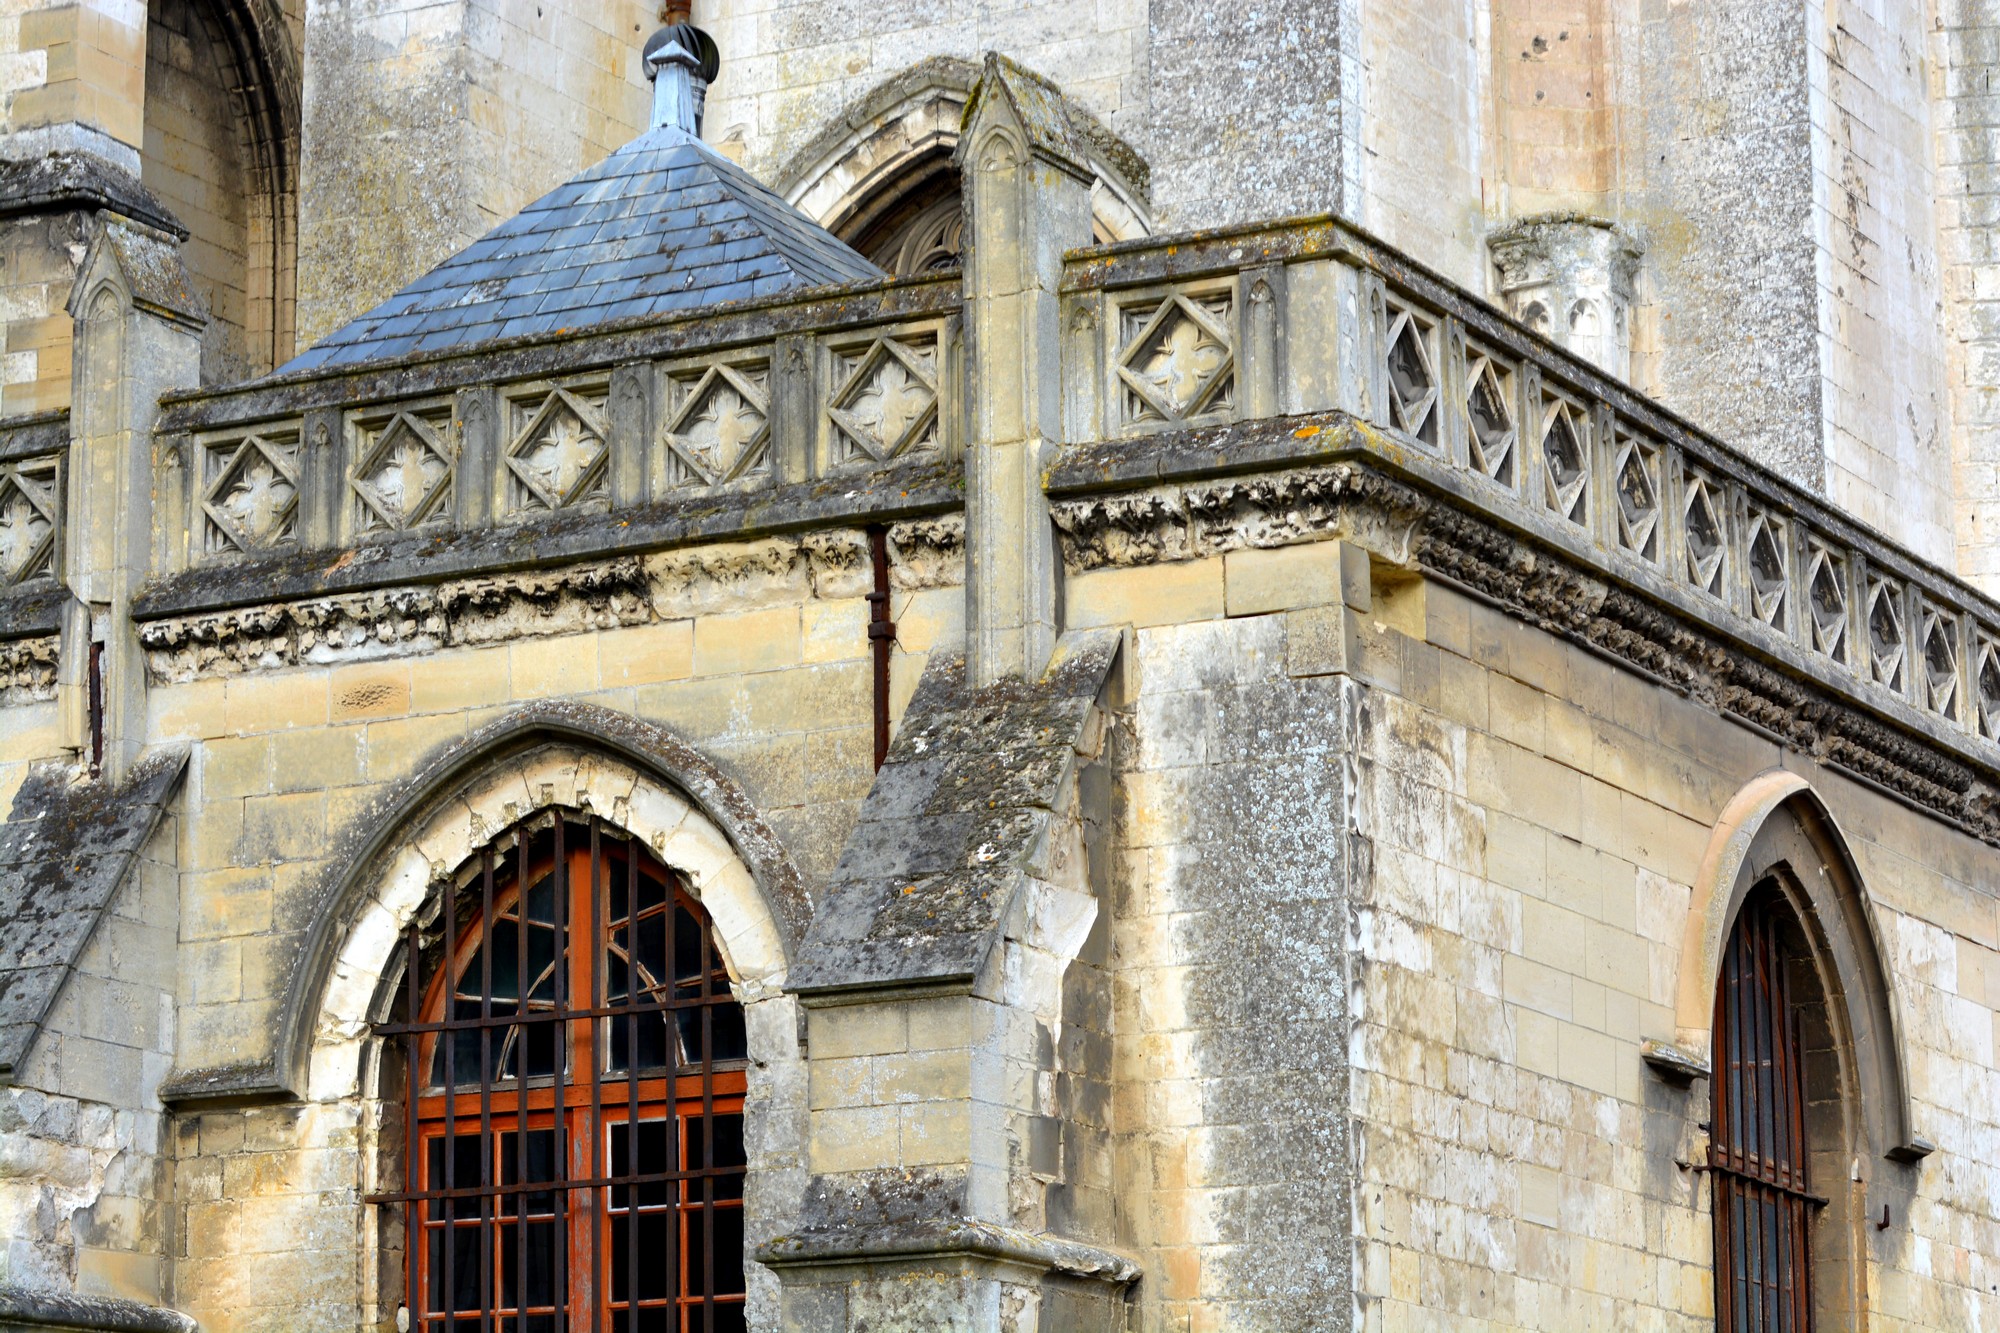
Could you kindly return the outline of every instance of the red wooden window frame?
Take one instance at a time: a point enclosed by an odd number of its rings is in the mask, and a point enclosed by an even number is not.
[[[404,1209],[407,1306],[415,1333],[722,1333],[743,1327],[741,1121],[747,1070],[741,1055],[742,1023],[708,919],[679,879],[636,844],[593,821],[566,817],[519,828],[483,853],[470,881],[452,887],[438,921],[454,923],[434,977],[424,980],[423,931],[409,930],[405,1002],[417,1020],[382,1025],[377,1031],[402,1041],[407,1071],[407,1188],[372,1200]],[[635,912],[641,921],[662,917],[665,977],[643,985],[628,955],[640,952],[640,931],[622,930]],[[670,1071],[611,1069],[616,1049],[635,1059],[644,1023],[664,1024]],[[515,945],[513,995],[494,997],[495,926],[510,921]],[[529,939],[537,929],[549,933],[549,986],[533,1004]],[[527,1035],[554,1025],[551,1072],[537,1073]],[[538,1302],[514,1283],[538,1265],[552,1277]],[[477,1043],[477,1086],[459,1086],[458,1065]],[[525,924],[546,884],[554,910]],[[627,966],[624,995],[614,998],[610,977],[614,965]],[[674,1151],[649,1165],[642,1159],[649,1142]],[[691,975],[679,968],[681,946],[695,949]],[[538,1140],[550,1150],[540,1172],[531,1157]]]
[[[1798,1016],[1792,1002],[1781,933],[1788,910],[1774,886],[1764,885],[1745,902],[1730,936],[1717,985],[1714,1026],[1710,1162],[1716,1274],[1715,1295],[1718,1333],[1809,1333],[1813,1327],[1810,1234],[1814,1213],[1827,1202],[1809,1191],[1803,1055]]]

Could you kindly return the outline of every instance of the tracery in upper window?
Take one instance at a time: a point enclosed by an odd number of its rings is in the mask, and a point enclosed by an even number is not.
[[[413,1329],[657,1333],[743,1329],[746,1027],[708,918],[683,881],[636,843],[593,819],[547,815],[502,837],[449,892],[430,931],[411,929],[405,1010],[419,1019],[385,1024],[378,1031],[401,1043],[411,1094],[405,1109],[407,1187],[374,1200],[403,1210],[406,1234],[419,1238],[406,1258],[406,1298]]]

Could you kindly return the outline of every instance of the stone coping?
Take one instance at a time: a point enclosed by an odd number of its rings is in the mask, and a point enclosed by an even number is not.
[[[66,451],[69,441],[69,413],[66,408],[47,412],[0,418],[0,461],[42,456]]]
[[[908,1259],[951,1257],[988,1260],[1070,1277],[1123,1285],[1136,1280],[1144,1271],[1135,1259],[1102,1247],[971,1218],[946,1218],[850,1227],[830,1227],[773,1238],[756,1249],[755,1260],[775,1269],[827,1267]]]
[[[739,540],[816,528],[881,523],[957,510],[963,506],[962,463],[926,456],[864,473],[836,475],[765,490],[686,496],[633,510],[554,515],[542,520],[493,527],[403,534],[377,544],[294,551],[232,563],[202,566],[153,582],[134,600],[136,622],[414,584],[430,584],[471,575],[496,574],[725,540]]]
[[[303,371],[224,388],[166,394],[156,430],[161,433],[222,429],[323,408],[356,409],[504,381],[562,376],[637,361],[664,359],[794,335],[820,333],[879,322],[956,313],[962,302],[957,275],[894,279],[721,304],[675,318],[644,317],[593,325],[552,335],[510,338],[356,366]]]
[[[67,1330],[76,1333],[197,1333],[197,1321],[181,1313],[120,1298],[36,1291],[0,1282],[0,1333],[43,1333],[47,1330]]]

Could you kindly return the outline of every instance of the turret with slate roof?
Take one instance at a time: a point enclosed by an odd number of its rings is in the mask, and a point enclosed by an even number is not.
[[[540,199],[381,304],[345,325],[283,367],[280,373],[339,367],[514,338],[539,336],[626,319],[655,318],[732,301],[883,278],[882,271],[699,138],[704,91],[720,66],[715,42],[689,22],[665,26],[645,47],[644,67],[655,84],[654,127],[598,164]]]

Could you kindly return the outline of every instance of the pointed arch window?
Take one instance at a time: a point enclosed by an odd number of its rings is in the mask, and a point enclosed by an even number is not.
[[[566,815],[531,821],[489,846],[443,895],[433,920],[410,927],[401,1014],[378,1030],[401,1044],[406,1188],[375,1198],[402,1213],[409,1327],[420,1333],[724,1333],[745,1328],[743,1256],[745,1023],[709,920],[681,879],[638,844],[593,819]]]
[[[1717,1323],[1722,1333],[1807,1333],[1813,1326],[1812,1227],[1826,1200],[1811,1192],[1808,1167],[1811,1155],[1806,1098],[1806,1053],[1791,975],[1799,956],[1796,921],[1778,888],[1767,881],[1745,900],[1723,956],[1715,1006],[1710,1167],[1712,1173]]]

